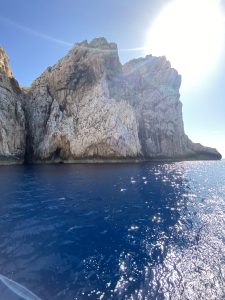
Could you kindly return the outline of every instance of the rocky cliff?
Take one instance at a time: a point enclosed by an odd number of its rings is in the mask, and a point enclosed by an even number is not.
[[[21,91],[11,72],[6,55],[0,56],[0,72],[4,80],[0,83],[2,87],[0,95],[0,104],[7,113],[4,117],[0,115],[1,128],[8,131],[0,141],[0,150],[2,146],[2,156],[24,157],[28,162],[41,161],[50,161],[55,162],[64,161],[70,162],[83,159],[146,159],[164,158],[177,159],[221,159],[220,154],[214,149],[192,143],[185,134],[182,117],[182,106],[179,93],[181,78],[177,71],[171,68],[170,64],[165,57],[159,57],[147,56],[143,58],[133,60],[122,66],[119,60],[116,44],[107,42],[105,38],[98,38],[89,43],[85,41],[76,45],[68,54],[55,65],[49,68],[37,79],[33,83],[30,89]],[[10,112],[3,105],[7,102],[12,108]],[[4,98],[7,90],[8,94],[6,102]],[[26,124],[26,144],[25,139],[25,122]]]
[[[9,66],[9,61],[4,49],[0,47],[0,164],[7,163],[20,163],[24,161],[25,151],[25,122],[24,111],[22,107],[22,92],[17,82],[13,76],[12,72]]]

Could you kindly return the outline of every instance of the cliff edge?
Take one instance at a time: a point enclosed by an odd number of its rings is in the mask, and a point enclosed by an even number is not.
[[[150,55],[143,58],[132,60],[124,65],[120,63],[116,44],[107,42],[106,38],[97,38],[89,43],[86,41],[76,44],[72,50],[54,66],[50,67],[38,78],[33,82],[30,90],[21,90],[9,67],[5,52],[1,55],[0,50],[0,76],[4,79],[0,83],[0,104],[4,112],[4,116],[0,115],[0,130],[7,130],[0,140],[0,152],[2,159],[9,157],[24,159],[29,162],[73,162],[84,159],[101,159],[105,160],[134,159],[222,159],[217,150],[192,143],[189,138],[185,135],[182,116],[182,106],[179,92],[181,77],[164,57],[154,57]],[[6,103],[11,105],[11,111],[7,110]]]
[[[25,143],[26,137],[25,124],[25,120],[24,111],[22,107],[22,92],[17,81],[13,76],[13,74],[9,66],[9,61],[5,51],[1,46],[0,49],[0,164],[17,163],[23,163],[25,156]]]

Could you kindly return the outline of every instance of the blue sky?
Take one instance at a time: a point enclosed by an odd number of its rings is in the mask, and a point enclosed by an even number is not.
[[[95,0],[76,0],[38,0],[34,1],[26,0],[9,0],[5,1],[1,0],[0,23],[0,45],[4,46],[9,56],[12,69],[17,80],[23,85],[27,86],[49,66],[55,63],[66,54],[73,44],[86,39],[90,40],[95,37],[105,36],[109,41],[115,41],[120,49],[136,48],[144,46],[147,32],[162,9],[170,1],[166,0]],[[223,54],[211,74],[192,88],[181,88],[181,99],[183,106],[184,123],[186,132],[193,141],[202,143],[209,146],[215,146],[225,156],[225,48],[224,46]],[[136,51],[123,51],[119,53],[121,61],[125,62],[132,58],[143,56],[142,50]]]

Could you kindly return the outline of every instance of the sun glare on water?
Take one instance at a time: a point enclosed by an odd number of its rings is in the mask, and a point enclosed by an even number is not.
[[[147,35],[146,50],[146,54],[152,54],[158,56],[165,55],[172,65],[182,75],[184,84],[189,86],[197,83],[204,78],[211,72],[221,56],[224,40],[225,30],[225,18],[223,14],[218,0],[174,0],[163,9],[151,28]]]

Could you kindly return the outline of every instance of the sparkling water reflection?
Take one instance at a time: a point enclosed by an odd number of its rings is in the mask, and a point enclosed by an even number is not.
[[[217,300],[224,298],[225,262],[225,161],[218,162],[187,162],[163,164],[75,165],[59,165],[0,167],[0,273],[21,284],[43,299],[69,300],[80,299],[191,299]],[[8,300],[21,299],[5,286],[0,285],[0,299]]]

